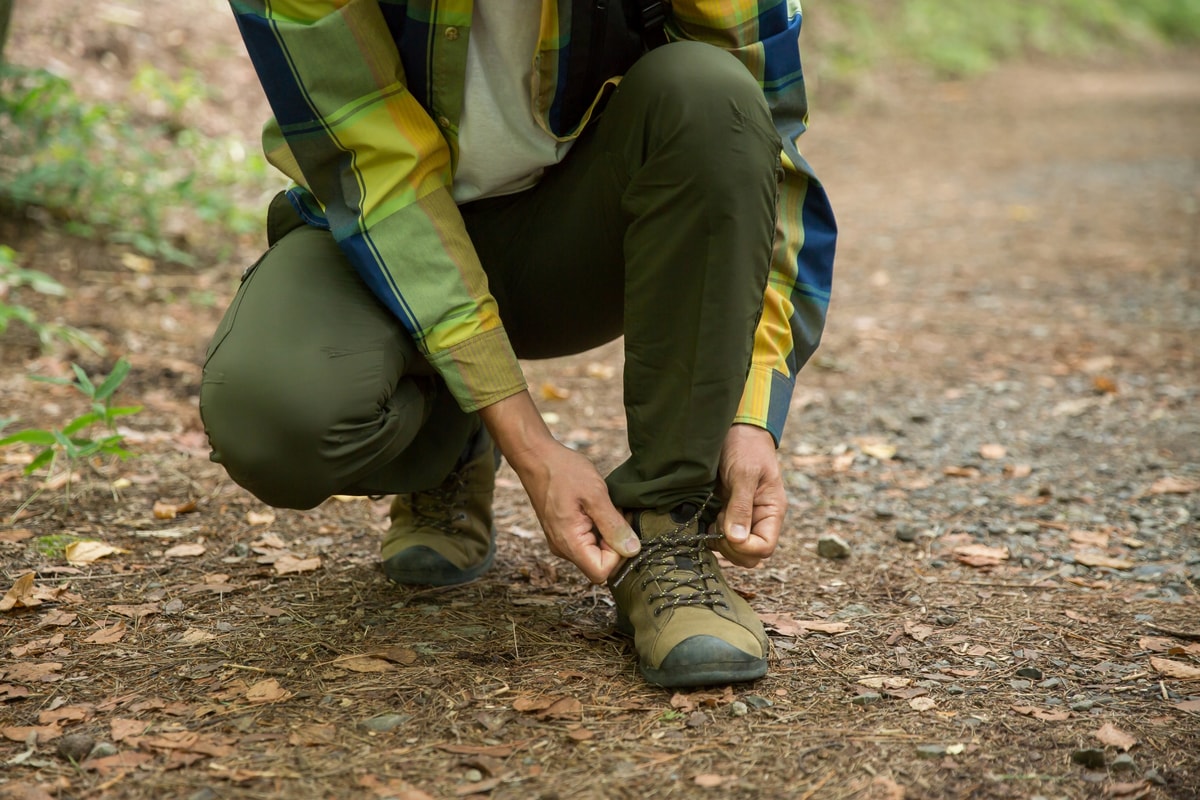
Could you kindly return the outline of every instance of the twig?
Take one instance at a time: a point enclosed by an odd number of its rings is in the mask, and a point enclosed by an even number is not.
[[[833,776],[836,770],[830,770],[820,781],[799,798],[799,800],[810,800]]]
[[[1151,629],[1174,637],[1191,641],[1200,641],[1200,632],[1188,632],[1162,627],[1148,622],[1142,624]]]

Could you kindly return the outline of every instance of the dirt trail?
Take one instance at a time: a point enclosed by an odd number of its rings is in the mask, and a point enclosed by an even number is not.
[[[141,458],[81,475],[69,507],[58,490],[37,496],[11,529],[0,529],[1,590],[33,570],[45,602],[0,613],[0,797],[235,797],[752,798],[1200,798],[1200,393],[1200,239],[1200,60],[1182,59],[1116,69],[1014,68],[965,84],[904,84],[844,110],[825,110],[818,93],[806,152],[830,188],[843,231],[829,335],[800,385],[782,454],[793,502],[788,535],[769,567],[732,576],[772,625],[773,672],[755,685],[676,696],[641,684],[606,597],[548,555],[510,471],[501,472],[498,565],[483,581],[450,591],[397,591],[373,566],[385,507],[361,499],[271,515],[206,462],[194,407],[202,348],[240,268],[227,263],[194,275],[129,275],[116,252],[27,225],[4,224],[3,238],[74,291],[59,311],[132,357],[132,386],[148,408],[129,424]],[[529,377],[556,432],[608,467],[623,457],[617,345],[574,358],[528,364]],[[0,406],[37,427],[74,408],[70,394],[24,380],[25,370],[60,370],[63,364],[12,345],[1,351]],[[73,570],[38,538],[63,533],[102,540],[129,550]],[[0,465],[0,510],[10,515],[36,488],[15,462]],[[70,734],[111,746],[77,769],[55,752]],[[833,532],[850,544],[848,560],[819,558],[816,539]],[[154,516],[155,502],[198,504],[170,521]]]

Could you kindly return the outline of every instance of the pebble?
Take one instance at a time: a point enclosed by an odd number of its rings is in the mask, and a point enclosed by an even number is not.
[[[1030,689],[1032,685],[1031,681],[1022,679],[1013,679],[1009,681],[1011,688],[1017,691],[1021,691]]]
[[[1034,680],[1042,680],[1044,676],[1041,670],[1035,667],[1028,666],[1017,669],[1016,671],[1016,675]]]
[[[483,780],[483,775],[481,771],[477,769],[468,769],[464,774],[464,779],[470,783],[477,783]]]
[[[890,507],[882,504],[875,506],[874,513],[877,518],[884,519],[895,517],[895,511]]]
[[[190,795],[189,795],[187,800],[217,800],[221,795],[210,787],[203,787]]]
[[[849,544],[839,536],[832,534],[828,534],[821,536],[818,540],[817,549],[818,555],[825,558],[834,559],[844,559],[850,557],[851,551]]]
[[[119,752],[118,748],[113,744],[108,742],[99,742],[93,746],[87,757],[90,759],[96,759],[103,758],[115,755]]]
[[[829,617],[829,621],[843,621],[860,617],[872,615],[874,612],[868,607],[859,603],[853,603],[844,607]]]
[[[739,717],[747,715],[749,710],[747,704],[741,701],[733,701],[730,705],[729,709],[731,714],[736,717]]]
[[[1073,751],[1070,759],[1075,763],[1090,769],[1100,769],[1104,767],[1105,763],[1105,755],[1103,749],[1093,748],[1086,748]]]
[[[1060,678],[1054,677],[1056,678],[1050,678],[1042,681],[1038,684],[1039,688],[1048,689],[1058,688],[1064,684],[1063,680]]]
[[[1094,703],[1091,699],[1086,699],[1070,703],[1071,711],[1082,712],[1090,711],[1094,707]]]
[[[1136,765],[1132,757],[1127,753],[1122,753],[1114,759],[1110,766],[1111,770],[1115,772],[1119,772],[1132,771],[1136,769]]]
[[[905,522],[896,523],[895,530],[895,535],[896,539],[902,542],[912,542],[916,540],[919,534],[919,529],[915,525]]]
[[[753,708],[760,709],[772,707],[775,704],[770,699],[755,695],[747,695],[744,699],[746,704]]]
[[[949,684],[944,689],[947,694],[954,695],[960,695],[965,694],[965,689],[961,686],[957,684]]]
[[[1166,785],[1166,781],[1155,768],[1150,768],[1143,775],[1143,779],[1148,782],[1158,785]]]
[[[868,705],[879,701],[883,698],[881,694],[874,692],[869,692],[857,695],[850,700],[851,703],[857,705]]]
[[[958,623],[959,619],[952,615],[944,614],[936,617],[935,621],[939,626],[946,627],[950,627]]]
[[[61,737],[56,746],[56,751],[62,757],[75,763],[79,763],[86,759],[95,745],[94,739],[86,734],[72,734]]]
[[[947,748],[943,745],[921,745],[916,748],[918,757],[926,759],[939,758],[947,755]]]
[[[405,714],[393,714],[380,715],[364,720],[358,723],[357,727],[363,730],[378,732],[388,732],[393,730],[411,719],[411,715]]]

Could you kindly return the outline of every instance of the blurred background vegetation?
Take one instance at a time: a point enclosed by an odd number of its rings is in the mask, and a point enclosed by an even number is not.
[[[140,67],[128,86],[129,105],[96,103],[69,82],[36,64],[7,64],[0,49],[0,210],[14,219],[24,218],[29,209],[72,232],[107,242],[123,243],[153,259],[183,263],[211,262],[223,254],[213,251],[260,226],[264,188],[279,184],[259,153],[256,141],[204,136],[189,123],[189,111],[211,98],[205,76],[195,71],[169,72],[149,64]],[[1032,58],[1095,60],[1163,53],[1200,43],[1200,0],[806,0],[805,56],[817,103],[854,95],[855,87],[875,76],[917,71],[939,78],[968,78],[1010,60]],[[0,0],[0,43],[15,1]],[[137,112],[150,103],[161,111],[152,115]]]

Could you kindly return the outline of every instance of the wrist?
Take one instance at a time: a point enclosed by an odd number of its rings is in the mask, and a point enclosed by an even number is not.
[[[557,444],[536,407],[527,390],[479,410],[480,417],[511,467],[520,475],[542,463],[546,448]]]

